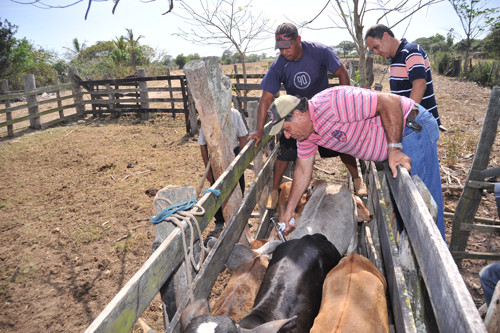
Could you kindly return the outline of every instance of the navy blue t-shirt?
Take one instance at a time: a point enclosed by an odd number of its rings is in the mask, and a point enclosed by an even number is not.
[[[286,90],[287,94],[303,97],[311,98],[316,94],[328,87],[328,72],[335,73],[341,65],[341,61],[331,48],[321,43],[301,41],[303,56],[297,61],[288,61],[283,56],[279,55],[272,64],[261,83],[261,88],[273,94],[278,92],[282,82]]]
[[[390,75],[389,79],[391,91],[394,94],[410,97],[413,86],[413,81],[422,78],[426,80],[426,89],[420,104],[430,112],[431,112],[440,126],[441,122],[439,116],[433,88],[433,83],[429,58],[420,45],[408,42],[405,38],[403,38],[396,52],[395,56],[388,59],[390,62]]]

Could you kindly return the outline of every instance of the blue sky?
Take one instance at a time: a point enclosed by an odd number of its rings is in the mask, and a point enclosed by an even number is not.
[[[73,38],[90,45],[100,40],[111,40],[122,35],[126,35],[126,28],[132,29],[135,36],[144,35],[140,42],[161,50],[175,57],[178,54],[198,53],[202,56],[214,55],[221,56],[224,49],[215,47],[194,45],[172,34],[178,31],[178,26],[187,25],[183,20],[172,14],[162,15],[168,8],[168,1],[162,0],[146,3],[135,0],[121,0],[113,16],[112,12],[113,2],[93,2],[87,21],[84,18],[87,0],[68,8],[60,9],[42,9],[29,5],[24,5],[5,0],[0,0],[0,18],[18,26],[17,38],[25,37],[36,45],[62,54],[65,47],[71,48]],[[444,1],[414,15],[411,21],[396,26],[393,30],[397,38],[405,37],[411,41],[420,37],[429,37],[437,33],[445,36],[450,28],[463,32],[459,20],[448,1]],[[252,0],[255,9],[265,9],[266,15],[274,24],[273,30],[280,23],[291,20],[298,22],[311,19],[324,5],[325,1],[310,1],[305,9],[303,0]],[[344,40],[352,40],[346,30],[332,29],[317,31],[305,29],[301,31],[302,40],[314,40],[329,45],[336,45]],[[269,56],[274,54],[272,34],[269,41],[261,45]],[[331,18],[323,14],[323,19],[316,26],[331,26]],[[376,15],[366,15],[365,28],[375,23]],[[75,0],[45,0],[45,2],[64,4]],[[500,6],[500,0],[489,1],[489,7]],[[179,5],[174,2],[174,11],[180,10]],[[396,22],[396,17],[390,18]],[[190,0],[193,4],[198,1]]]

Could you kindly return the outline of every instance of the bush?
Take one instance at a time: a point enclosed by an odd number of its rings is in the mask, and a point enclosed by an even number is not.
[[[500,85],[500,62],[488,61],[482,61],[473,67],[471,71],[467,72],[466,77],[468,81],[476,82],[478,85],[492,87],[496,85]]]
[[[448,70],[452,64],[452,59],[453,59],[452,55],[448,52],[436,52],[433,57],[433,68],[437,69],[438,73],[442,75],[446,74]]]
[[[374,58],[374,63],[379,64],[385,65],[389,65],[389,61],[381,56],[379,55],[375,55]]]

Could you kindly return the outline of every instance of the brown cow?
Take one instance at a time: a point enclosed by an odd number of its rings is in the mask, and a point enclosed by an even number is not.
[[[377,268],[366,258],[355,253],[351,253],[348,257],[343,258],[328,274],[323,284],[322,301],[319,313],[310,332],[315,333],[351,332],[355,333],[362,332],[389,332],[386,298],[386,280]]]
[[[291,181],[281,183],[280,188],[280,192],[278,200],[277,209],[278,215],[280,217],[285,210],[288,202],[288,198],[289,198],[292,185]],[[305,206],[311,195],[311,191],[306,191],[302,196],[295,210],[295,221],[299,219]]]
[[[267,255],[263,254],[236,267],[232,272],[228,283],[212,308],[211,314],[218,316],[228,316],[237,322],[243,318],[251,309],[260,286],[269,262]]]

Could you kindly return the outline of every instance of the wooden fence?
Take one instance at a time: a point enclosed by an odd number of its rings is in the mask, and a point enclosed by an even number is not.
[[[453,216],[452,233],[450,244],[450,250],[457,264],[461,264],[462,259],[475,259],[500,260],[500,253],[487,253],[471,252],[465,251],[467,246],[468,239],[472,231],[476,232],[500,235],[500,221],[474,218],[481,201],[483,190],[494,192],[494,183],[484,181],[490,177],[500,177],[500,167],[487,169],[493,145],[497,136],[498,124],[500,117],[500,87],[494,87],[491,94],[490,100],[483,124],[481,133],[472,165],[460,198]]]
[[[15,132],[20,132],[27,129],[42,129],[61,122],[88,115],[98,117],[107,114],[115,116],[133,113],[140,115],[142,119],[149,119],[151,113],[170,113],[174,118],[178,114],[184,114],[187,132],[197,132],[196,115],[195,105],[190,95],[185,75],[171,75],[167,70],[167,75],[161,76],[147,77],[143,69],[138,70],[136,76],[119,79],[95,80],[81,80],[75,68],[71,68],[69,73],[72,83],[57,84],[53,86],[36,88],[34,75],[28,74],[23,77],[25,89],[20,92],[10,93],[7,80],[1,80],[0,103],[6,107],[0,110],[0,137],[13,137]],[[235,65],[235,73],[230,76],[233,86],[233,106],[246,114],[246,103],[250,101],[259,101],[261,93],[260,81],[266,74],[246,74],[251,83],[242,83],[243,75],[238,73]],[[338,84],[334,75],[329,74],[330,86]],[[283,85],[280,90],[285,91]]]

